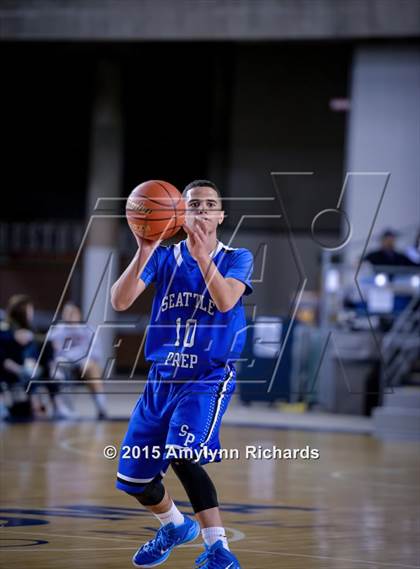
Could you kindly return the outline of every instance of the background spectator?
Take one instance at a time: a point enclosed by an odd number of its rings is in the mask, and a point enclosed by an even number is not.
[[[50,379],[50,367],[54,357],[52,344],[47,341],[41,355],[41,349],[44,343],[44,335],[35,332],[33,328],[34,306],[30,296],[19,294],[11,297],[8,302],[5,319],[0,323],[0,372],[5,398],[9,404],[9,409],[11,416],[19,407],[19,414],[26,414],[26,418],[43,414],[45,410],[40,400],[35,394],[37,386],[35,382],[27,394],[27,388],[31,380],[44,379]],[[44,383],[49,393],[55,419],[69,416],[69,412],[58,393],[58,386],[53,382]],[[25,406],[15,404],[26,402]],[[39,366],[36,365],[39,357]]]
[[[82,323],[80,308],[72,302],[68,302],[63,306],[62,317],[64,324],[58,324],[52,328],[49,338],[53,343],[55,354],[55,368],[54,377],[58,378],[63,377],[70,379],[76,379],[87,380],[87,385],[94,399],[98,419],[106,419],[106,409],[105,396],[103,390],[101,359],[101,348],[97,341],[93,342],[94,332]]]
[[[375,266],[416,266],[416,263],[414,262],[404,254],[396,250],[395,244],[398,233],[391,229],[387,229],[381,234],[380,248],[371,252],[365,256],[364,260],[369,262]]]

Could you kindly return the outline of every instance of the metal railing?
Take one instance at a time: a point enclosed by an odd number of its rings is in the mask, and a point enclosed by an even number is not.
[[[420,354],[420,295],[418,294],[412,297],[410,302],[395,321],[392,327],[388,333],[384,335],[382,342],[383,363],[382,376],[382,382],[384,387],[394,387],[400,385],[405,376],[410,372],[414,363],[418,358]]]

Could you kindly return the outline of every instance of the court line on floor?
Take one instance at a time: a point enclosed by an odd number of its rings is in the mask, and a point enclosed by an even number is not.
[[[380,566],[407,569],[420,569],[419,565],[414,566],[412,565],[406,565],[391,563],[370,561],[366,560],[362,560],[347,558],[340,558],[329,556],[324,556],[304,554],[293,553],[287,552],[276,552],[261,550],[258,551],[253,549],[235,549],[235,553],[254,553],[274,555],[282,556],[295,557],[305,558],[309,559],[328,560],[335,561],[356,563],[372,565],[376,566]]]
[[[240,553],[253,553],[259,555],[265,554],[289,557],[296,557],[308,559],[313,559],[335,561],[341,561],[360,564],[364,564],[382,567],[390,567],[404,569],[420,569],[420,566],[406,565],[391,563],[378,562],[345,558],[339,558],[328,556],[321,556],[301,554],[285,552],[274,552],[262,550],[248,549],[235,549],[235,552]],[[47,548],[47,552],[64,552],[89,551],[96,552],[97,548]],[[21,553],[25,551],[38,552],[46,552],[46,548],[38,548],[34,549],[26,547],[21,549],[8,549],[7,552],[16,552]],[[132,550],[132,547],[106,547],[101,549],[101,551],[113,551]],[[202,545],[186,545],[180,546],[185,548],[192,547],[202,547]]]
[[[97,552],[97,548],[93,547],[86,548],[61,548],[63,549],[53,548],[55,549],[49,548],[47,550],[49,552],[67,552],[65,553],[74,552]],[[26,551],[30,551],[31,553],[40,552],[45,552],[47,551],[41,548],[35,548],[26,546],[25,548],[19,549],[4,549],[8,553],[14,552],[21,553]],[[107,551],[128,550],[133,551],[135,547],[101,547],[101,551]]]
[[[112,537],[88,536],[84,536],[69,534],[60,534],[44,532],[21,532],[8,529],[6,525],[4,528],[8,533],[12,533],[17,534],[22,536],[29,535],[36,535],[46,537],[74,538],[77,539],[91,539],[109,541],[124,541],[129,542],[136,541],[137,544],[140,539],[130,539],[118,537]]]
[[[45,532],[29,532],[23,531],[23,532],[7,529],[7,533],[13,533],[22,536],[32,535],[36,536],[49,537],[72,538],[77,539],[91,539],[109,541],[117,541],[136,542],[137,545],[141,537],[130,539],[118,537],[103,537],[91,535],[87,536],[86,535],[82,536],[71,534],[60,534]],[[225,530],[233,535],[229,537],[229,541],[233,543],[234,542],[240,541],[246,538],[246,534],[239,530],[226,526],[225,525]],[[192,544],[190,545],[185,545],[182,547],[201,547],[203,544]],[[7,526],[2,529],[6,530]]]
[[[58,442],[58,446],[64,450],[69,451],[67,452],[72,452],[79,455],[92,457],[93,456],[97,458],[103,455],[102,454],[103,448],[98,451],[87,450],[79,448],[75,448],[72,444],[77,441],[85,441],[87,444],[89,441],[89,437],[82,435],[83,436],[72,437],[65,439],[60,439]],[[106,442],[102,443],[100,444],[106,444]]]

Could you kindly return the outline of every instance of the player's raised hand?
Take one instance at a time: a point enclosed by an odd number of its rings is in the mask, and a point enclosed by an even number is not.
[[[159,246],[162,241],[163,240],[154,241],[148,240],[141,237],[136,233],[135,232],[130,225],[130,228],[140,250],[146,253],[150,253],[158,246]]]
[[[183,226],[189,238],[190,246],[189,248],[191,256],[197,261],[201,258],[205,260],[208,256],[208,237],[204,220],[196,217],[193,230],[189,228],[186,224]]]

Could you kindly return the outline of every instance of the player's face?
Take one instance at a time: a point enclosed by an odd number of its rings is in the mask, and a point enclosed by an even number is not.
[[[205,223],[207,233],[211,233],[215,232],[219,224],[223,222],[224,216],[221,201],[217,193],[212,187],[195,187],[188,191],[186,197],[186,224],[190,229],[194,230],[195,223],[197,218],[202,219]]]

